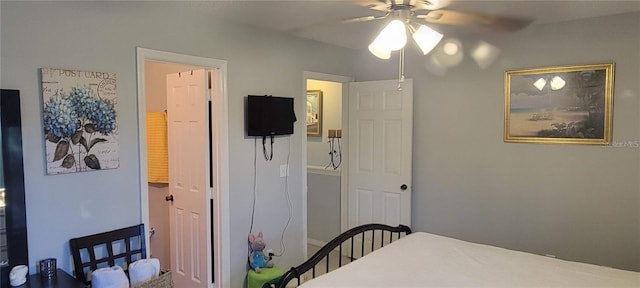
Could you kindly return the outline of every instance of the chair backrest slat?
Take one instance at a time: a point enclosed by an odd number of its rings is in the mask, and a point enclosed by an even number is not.
[[[128,265],[137,260],[146,258],[144,228],[143,224],[96,234],[70,239],[69,243],[74,265],[74,274],[76,278],[90,285],[84,268],[89,267],[90,271],[98,269],[98,265],[106,262],[110,266],[116,265],[116,260],[123,258],[127,266],[122,268],[126,270]],[[114,254],[113,244],[124,240],[124,250],[122,253]],[[106,255],[96,260],[96,248],[100,249],[102,246],[106,246]],[[132,249],[131,241],[136,239],[140,246],[138,249]],[[88,261],[82,261],[82,250],[87,250],[88,257]]]

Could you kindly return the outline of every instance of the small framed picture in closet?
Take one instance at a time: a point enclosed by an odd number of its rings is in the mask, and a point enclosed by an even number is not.
[[[306,93],[306,118],[307,136],[322,136],[322,98],[323,94],[321,90],[308,90]]]

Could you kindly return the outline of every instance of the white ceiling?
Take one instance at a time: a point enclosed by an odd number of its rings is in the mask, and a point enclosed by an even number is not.
[[[345,19],[370,15],[379,16],[384,15],[383,12],[371,10],[365,7],[366,3],[376,2],[376,0],[325,0],[303,1],[283,0],[279,1],[257,0],[252,1],[242,0],[233,1],[215,1],[199,2],[203,9],[209,9],[214,16],[226,18],[231,21],[283,32],[298,36],[349,48],[358,49],[365,49],[385,23],[381,20],[357,23],[341,23]],[[508,0],[496,1],[440,0],[444,9],[488,14],[497,16],[520,17],[533,20],[532,25],[574,20],[578,19],[640,11],[640,0],[623,1],[587,0],[560,1]],[[480,28],[432,24],[431,26],[445,34],[460,36],[472,34],[497,34]],[[640,27],[630,27],[630,29],[640,29]]]

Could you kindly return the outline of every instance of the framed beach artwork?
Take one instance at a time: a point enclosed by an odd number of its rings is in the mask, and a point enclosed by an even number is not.
[[[108,169],[113,169],[119,167],[119,144],[116,108],[117,98],[116,90],[117,82],[115,73],[86,71],[50,68],[41,68],[43,107],[43,123],[47,174],[61,174]]]
[[[323,92],[320,90],[308,90],[306,93],[306,118],[307,136],[322,136],[322,102]]]
[[[575,66],[553,67],[508,71],[505,74],[504,142],[557,143],[586,144],[605,145],[610,144],[612,137],[612,127],[614,63]]]

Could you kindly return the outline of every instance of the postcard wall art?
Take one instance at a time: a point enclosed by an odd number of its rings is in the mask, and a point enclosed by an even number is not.
[[[47,175],[91,171],[105,169],[113,169],[119,167],[119,145],[116,107],[117,101],[117,81],[115,73],[83,71],[51,68],[41,68],[43,105],[43,124],[45,141]]]

